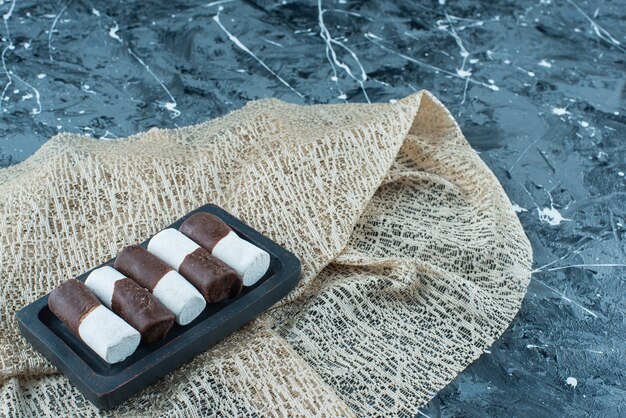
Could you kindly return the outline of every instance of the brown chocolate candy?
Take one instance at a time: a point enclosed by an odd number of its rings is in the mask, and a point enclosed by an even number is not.
[[[119,315],[141,334],[142,340],[147,343],[152,343],[164,338],[173,325],[175,319],[175,315],[167,309],[150,293],[130,278],[126,278],[115,281],[113,295],[111,302],[112,310]]]
[[[162,277],[170,271],[172,271],[171,267],[157,257],[138,245],[132,245],[124,248],[117,256],[114,263],[114,268],[134,280],[139,284],[152,292]]]
[[[241,291],[243,285],[242,278],[235,271],[222,261],[212,256],[209,251],[204,248],[200,247],[185,257],[179,268],[179,273],[189,280],[200,292],[204,297],[208,303],[213,303],[237,296]]]
[[[78,335],[78,329],[83,318],[89,314],[94,309],[101,305],[101,303],[88,287],[83,283],[75,279],[71,279],[66,281],[52,291],[49,296],[48,301],[48,306],[52,313],[68,326],[74,333]]]
[[[186,235],[198,244],[211,252],[218,242],[233,230],[217,216],[204,212],[198,212],[190,217],[180,226],[179,231]]]

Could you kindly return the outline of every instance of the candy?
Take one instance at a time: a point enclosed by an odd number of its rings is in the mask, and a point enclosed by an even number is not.
[[[117,256],[114,263],[115,269],[132,279],[152,293],[165,307],[175,314],[177,324],[186,325],[193,321],[206,307],[206,301],[196,288],[170,266],[140,246],[134,245],[125,247]]]
[[[193,215],[182,224],[179,230],[188,237],[209,251],[214,256],[227,264],[242,276],[244,286],[252,286],[265,275],[270,265],[270,257],[268,253],[238,236],[234,231],[219,218],[211,214],[200,212]]]
[[[240,292],[242,287],[242,278],[232,269],[228,265],[211,255],[209,251],[203,248],[178,231],[170,228],[164,230],[153,236],[148,245],[148,251],[152,253],[176,270],[197,288],[208,303],[213,303],[237,296]]]
[[[49,309],[75,333],[88,346],[107,362],[112,363],[121,362],[133,353],[139,344],[141,337],[140,333],[104,306],[91,291],[87,288],[85,284],[75,279],[70,279],[53,290],[50,294],[48,300]]]
[[[105,266],[92,271],[89,275],[85,283],[107,307],[111,309],[140,333],[143,341],[147,343],[152,343],[164,338],[174,323],[175,315],[161,304],[157,298],[130,278],[126,278],[122,273],[109,266]]]

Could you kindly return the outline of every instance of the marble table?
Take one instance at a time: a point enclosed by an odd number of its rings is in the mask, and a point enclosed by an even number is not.
[[[454,114],[471,144],[497,176],[514,204],[535,251],[535,271],[519,315],[500,339],[417,414],[421,416],[626,416],[626,249],[625,245],[626,199],[626,8],[625,0],[445,1],[307,1],[225,0],[208,2],[152,1],[134,2],[74,0],[45,1],[1,1],[2,93],[0,100],[0,166],[8,166],[24,160],[50,137],[61,131],[81,133],[106,140],[126,136],[155,126],[168,128],[192,124],[225,114],[253,99],[270,96],[296,103],[386,102],[424,88],[436,94]]]

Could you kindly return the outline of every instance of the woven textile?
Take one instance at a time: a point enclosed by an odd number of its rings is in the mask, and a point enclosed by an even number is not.
[[[477,357],[503,332],[519,308],[530,276],[531,248],[509,201],[498,181],[467,143],[449,112],[429,92],[419,92],[395,103],[300,106],[273,100],[256,101],[222,118],[175,130],[151,130],[122,140],[102,141],[65,133],[54,137],[27,161],[0,171],[0,322],[0,414],[11,416],[70,415],[91,416],[100,414],[56,369],[20,336],[14,313],[61,283],[113,257],[124,246],[139,242],[201,204],[216,203],[296,254],[303,263],[303,280],[288,297],[241,330],[111,412],[123,416],[177,416],[236,415],[319,416],[414,415],[417,409]]]

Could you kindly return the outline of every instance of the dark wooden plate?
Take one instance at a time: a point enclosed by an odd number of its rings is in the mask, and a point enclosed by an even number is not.
[[[185,326],[175,324],[164,340],[151,344],[141,343],[133,355],[122,362],[114,364],[107,363],[89,348],[62,323],[48,308],[48,294],[17,312],[20,329],[26,339],[68,377],[87,399],[100,409],[111,409],[209,348],[261,314],[291,291],[300,282],[300,260],[290,252],[217,206],[205,205],[191,212],[168,227],[178,229],[185,219],[197,212],[207,212],[218,216],[240,236],[268,252],[271,257],[270,267],[266,275],[253,286],[244,288],[238,297],[214,304],[209,304],[196,320]],[[86,279],[91,270],[76,278],[82,281]],[[99,266],[113,265],[114,258]],[[140,244],[146,249],[149,239]]]

